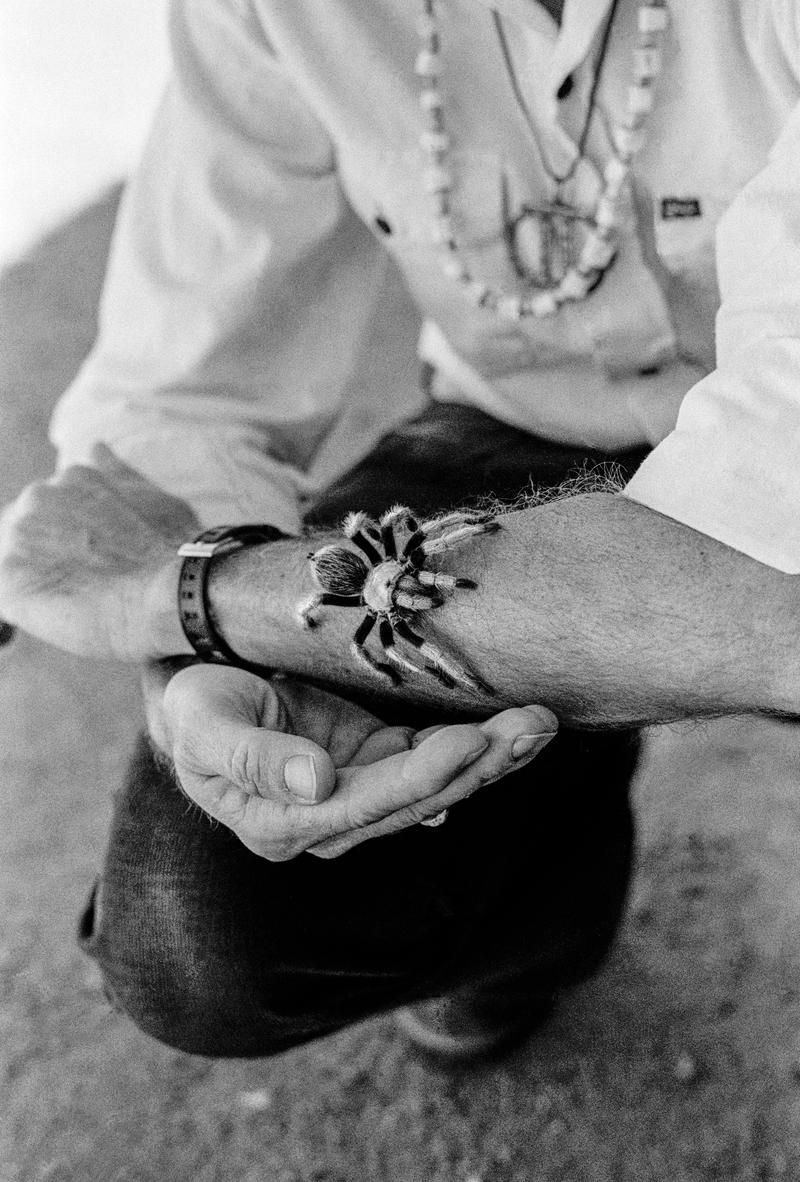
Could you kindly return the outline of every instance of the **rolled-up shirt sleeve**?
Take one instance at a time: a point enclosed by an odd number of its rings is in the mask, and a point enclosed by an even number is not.
[[[796,109],[771,151],[767,166],[743,189],[723,216],[717,231],[717,267],[722,300],[716,326],[717,368],[690,390],[682,402],[675,430],[657,446],[624,490],[625,495],[786,573],[800,573],[800,107]]]
[[[175,72],[157,114],[141,163],[126,189],[117,222],[100,310],[98,340],[78,375],[57,406],[50,429],[61,465],[91,463],[99,443],[193,508],[203,525],[260,520],[294,532],[299,526],[298,496],[306,486],[304,471],[336,417],[383,265],[379,246],[350,209],[337,180],[332,147],[325,130],[288,79],[245,0],[174,0],[170,19]]]

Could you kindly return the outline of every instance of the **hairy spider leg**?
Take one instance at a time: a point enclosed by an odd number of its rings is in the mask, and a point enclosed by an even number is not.
[[[482,691],[494,695],[494,690],[482,679],[468,670],[456,659],[446,655],[437,647],[417,634],[406,622],[399,618],[392,621],[398,635],[416,648],[429,664],[431,671],[435,673],[439,679],[451,684],[460,683],[472,689]]]
[[[401,679],[398,673],[390,666],[379,661],[369,653],[365,646],[366,640],[374,627],[377,617],[377,613],[369,611],[358,627],[352,639],[350,647],[352,655],[361,663],[374,672],[386,677],[395,685],[399,684]]]
[[[422,572],[405,560],[401,576],[396,585],[397,591],[414,596],[424,597],[428,601],[425,606],[430,607],[440,607],[444,601],[444,597],[441,592],[443,587],[437,585],[430,579],[423,580],[419,577]]]
[[[394,595],[394,602],[396,606],[412,611],[422,611],[440,607],[444,602],[444,597],[437,588],[424,586],[418,578],[418,571],[406,561],[404,572],[396,583]]]
[[[377,524],[364,513],[351,513],[345,520],[343,527],[343,532],[355,545],[359,547],[373,565],[379,565],[384,559],[378,548],[380,544],[381,532]]]
[[[424,522],[415,529],[404,548],[404,554],[408,553],[428,537],[463,525],[477,525],[490,523],[493,519],[491,515],[477,511],[454,511],[444,515]]]
[[[385,525],[382,521],[381,528],[381,543],[388,559],[396,559],[398,554],[397,547],[397,543],[393,527],[391,523]]]
[[[395,643],[394,629],[388,620],[382,619],[379,626],[379,634],[381,645],[387,657],[399,666],[415,674],[423,673],[424,669],[414,664],[401,654]]]
[[[363,511],[351,511],[345,518],[342,527],[345,536],[350,537],[357,531],[361,531],[367,535],[371,535],[373,540],[377,542],[380,538],[380,531],[377,522],[371,518]]]
[[[430,586],[442,590],[465,589],[476,589],[478,584],[472,579],[419,569],[415,573],[416,579],[424,586]]]
[[[410,532],[416,531],[418,525],[410,509],[405,506],[399,505],[395,505],[382,516],[380,522],[381,525],[390,524],[397,529],[401,526]]]
[[[481,535],[498,531],[501,527],[495,520],[479,524],[467,524],[451,530],[438,537],[424,540],[406,556],[413,566],[421,567],[426,557],[447,552]]]
[[[451,689],[455,687],[457,683],[456,679],[443,669],[439,661],[432,658],[431,653],[437,654],[437,650],[411,629],[409,625],[399,617],[392,617],[392,623],[396,634],[409,644],[424,660],[421,671],[430,673],[445,686]]]
[[[403,549],[403,558],[409,557],[418,548],[439,535],[446,535],[466,528],[478,531],[468,536],[475,536],[484,532],[493,532],[501,528],[499,523],[489,516],[484,514],[452,513],[430,522],[423,523],[407,541]]]
[[[317,623],[312,614],[317,607],[324,605],[347,606],[360,606],[363,601],[361,595],[341,595],[328,592],[320,592],[315,595],[299,608],[299,615],[304,627],[313,628]]]
[[[394,601],[397,606],[410,611],[420,611],[429,610],[442,606],[444,600],[440,595],[434,594],[420,587],[414,590],[397,589],[394,596]]]
[[[354,544],[359,547],[373,565],[378,565],[383,561],[383,557],[378,550],[361,531],[357,531],[350,537]]]
[[[383,546],[389,558],[396,558],[398,554],[398,532],[401,528],[405,529],[407,534],[414,533],[418,527],[417,523],[409,509],[397,504],[380,518],[381,537]]]

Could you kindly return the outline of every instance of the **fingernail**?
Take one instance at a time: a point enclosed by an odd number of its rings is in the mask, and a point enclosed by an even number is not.
[[[287,759],[284,766],[284,782],[289,792],[307,802],[314,802],[317,798],[317,781],[315,761],[311,754],[298,754]]]
[[[524,708],[529,728],[526,734],[546,734],[555,733],[558,728],[558,721],[555,715],[546,707],[538,706],[529,706]]]
[[[515,760],[534,754],[541,750],[554,736],[555,732],[547,732],[536,734],[524,734],[517,737],[512,746],[512,758]]]

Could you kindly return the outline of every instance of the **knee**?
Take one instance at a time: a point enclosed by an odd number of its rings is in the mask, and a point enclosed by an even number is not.
[[[163,906],[120,907],[112,896],[104,900],[98,892],[80,923],[80,943],[100,967],[105,995],[113,1009],[134,1023],[143,1033],[172,1048],[190,1054],[219,1058],[228,1057],[266,1056],[292,1046],[289,1017],[273,1010],[264,994],[263,982],[248,979],[243,961],[233,956],[213,924],[199,930],[196,915],[193,925],[177,897],[161,901]]]
[[[303,1040],[303,1031],[295,1032],[287,1022],[266,1003],[256,1004],[257,993],[251,998],[241,997],[234,975],[226,985],[219,966],[210,972],[195,964],[178,962],[169,955],[130,955],[123,957],[98,956],[106,997],[114,1010],[132,1022],[144,1034],[173,1049],[189,1054],[215,1058],[267,1056],[278,1053]]]

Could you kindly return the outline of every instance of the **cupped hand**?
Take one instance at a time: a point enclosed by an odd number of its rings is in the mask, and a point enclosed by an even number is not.
[[[199,531],[198,521],[185,503],[169,495],[118,459],[106,446],[96,447],[96,467],[72,465],[51,478],[30,484],[0,516],[0,618],[43,640],[80,655],[135,660],[189,650],[181,634],[174,606],[178,567],[177,547]]]
[[[557,730],[557,718],[543,706],[514,707],[479,723],[456,724],[415,733],[411,728],[388,726],[351,702],[297,680],[281,677],[266,680],[236,668],[194,665],[181,671],[168,683],[163,702],[161,741],[171,759],[183,790],[203,811],[232,830],[249,850],[273,862],[288,860],[306,851],[322,857],[336,857],[367,839],[395,832],[430,818],[535,757]]]

